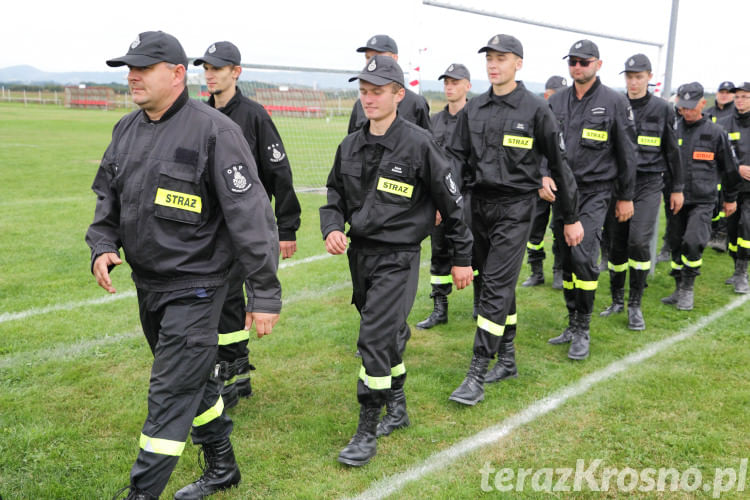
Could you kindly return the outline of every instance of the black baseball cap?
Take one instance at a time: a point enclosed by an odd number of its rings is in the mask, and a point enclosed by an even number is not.
[[[738,90],[743,91],[750,92],[750,82],[743,82],[741,85],[733,87],[731,90],[732,94],[733,93],[737,92]]]
[[[512,53],[523,59],[523,47],[520,41],[516,38],[510,35],[502,34],[497,34],[490,39],[485,46],[479,49],[478,53],[486,52],[490,50],[507,53]]]
[[[555,75],[550,77],[545,84],[545,90],[558,90],[567,87],[567,82],[564,77]]]
[[[187,68],[187,57],[183,48],[178,40],[173,36],[167,33],[160,31],[149,31],[140,33],[130,45],[127,55],[105,61],[109,67],[117,67],[126,65],[136,67],[146,67],[161,62],[165,62],[175,64],[181,64]]]
[[[365,52],[368,50],[373,50],[377,52],[390,52],[394,54],[398,54],[398,48],[396,42],[390,36],[381,34],[372,36],[366,43],[364,46],[360,47],[355,51],[360,52]]]
[[[628,72],[639,72],[646,71],[651,72],[652,70],[651,62],[647,56],[639,53],[632,56],[625,62],[625,69],[619,73],[622,73]]]
[[[570,57],[576,57],[584,59],[593,58],[599,59],[599,51],[597,46],[592,40],[584,39],[576,42],[571,46],[568,55],[564,56],[563,59]]]
[[[735,89],[735,86],[733,82],[729,81],[723,81],[719,86],[717,91],[721,91],[723,90],[730,91],[730,93],[734,87]]]
[[[447,68],[443,74],[438,77],[438,81],[446,77],[452,78],[458,80],[465,79],[470,80],[470,73],[468,69],[464,65],[457,63],[453,63]]]
[[[404,75],[402,70],[394,58],[384,55],[373,55],[367,62],[361,73],[349,79],[349,83],[356,80],[363,80],[378,86],[382,86],[394,82],[404,86]]]
[[[221,42],[216,42],[209,46],[203,57],[195,60],[193,64],[197,66],[207,63],[217,68],[229,65],[237,66],[241,64],[241,57],[239,49],[233,44],[227,41],[219,41]]]
[[[678,100],[676,104],[678,108],[694,109],[704,96],[704,88],[699,82],[692,82],[690,83],[684,84],[679,87],[677,92]]]

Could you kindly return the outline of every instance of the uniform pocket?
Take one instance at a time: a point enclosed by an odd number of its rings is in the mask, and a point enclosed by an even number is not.
[[[376,186],[376,202],[381,203],[395,205],[410,205],[415,194],[416,180],[416,170],[413,166],[401,163],[389,162],[384,165],[381,165],[378,170],[378,176]]]
[[[159,173],[159,178],[154,200],[155,207],[154,212],[156,217],[193,225],[200,224],[203,205],[203,200],[195,168],[177,163],[162,166]]]
[[[528,122],[513,120],[509,120],[505,125],[503,132],[502,143],[506,156],[511,164],[520,164],[530,156],[529,154],[532,150],[534,141],[532,125]]]
[[[584,120],[580,141],[580,145],[586,148],[600,150],[606,148],[609,142],[609,119],[606,117],[592,117]]]
[[[662,127],[660,127],[658,123],[650,123],[646,122],[640,127],[637,140],[638,149],[643,152],[661,152],[661,137]]]
[[[340,170],[344,187],[345,198],[347,205],[351,208],[356,208],[362,205],[362,198],[361,194],[362,190],[361,182],[362,170],[362,162],[358,160],[342,160]]]
[[[484,140],[484,122],[469,121],[470,139],[472,148],[479,159],[483,157],[485,149]]]

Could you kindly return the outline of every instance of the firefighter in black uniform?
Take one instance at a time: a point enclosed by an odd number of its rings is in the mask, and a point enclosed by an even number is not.
[[[522,265],[537,197],[542,186],[541,156],[548,158],[548,168],[559,189],[558,201],[565,225],[565,237],[570,245],[576,245],[584,238],[576,209],[577,200],[575,180],[565,161],[560,134],[553,115],[544,100],[527,90],[522,82],[514,80],[523,63],[523,47],[519,40],[509,35],[497,34],[478,53],[485,53],[487,73],[491,86],[487,92],[470,100],[461,113],[449,148],[464,164],[472,197],[471,220],[474,239],[474,260],[482,279],[472,359],[465,379],[449,398],[461,404],[474,405],[484,399],[484,383],[517,376],[514,341],[517,326],[515,288]],[[497,354],[498,362],[488,375],[488,363]]]
[[[563,266],[564,294],[570,323],[560,336],[548,340],[552,344],[571,343],[567,356],[577,361],[589,356],[590,324],[600,268],[597,264],[602,230],[610,201],[615,199],[615,216],[620,223],[632,218],[636,168],[635,131],[632,110],[626,97],[603,85],[596,74],[602,63],[597,46],[591,40],[580,40],[572,45],[567,56],[570,73],[575,85],[552,96],[549,101],[552,109],[558,119],[565,141],[567,158],[575,177],[579,191],[579,212],[584,228],[584,242],[574,248],[564,247]]]
[[[730,81],[723,81],[719,86],[716,93],[714,106],[704,109],[703,114],[715,124],[721,119],[732,116],[735,109],[734,99],[735,95],[732,91],[734,84]],[[713,214],[711,236],[708,245],[716,251],[723,252],[727,250],[727,228],[728,222],[726,214],[722,211],[723,199],[721,191],[721,185],[717,186],[719,193]]]
[[[551,222],[550,215],[554,200],[554,192],[556,188],[553,180],[550,176],[546,166],[546,161],[543,157],[542,161],[543,183],[544,188],[540,193],[540,198],[537,202],[530,235],[527,245],[527,261],[533,273],[521,284],[525,287],[541,285],[545,282],[543,264],[546,254],[544,247],[544,238],[547,227]],[[560,241],[554,240],[552,249],[554,254],[553,275],[553,288],[562,290],[562,269],[560,259]],[[566,78],[556,75],[549,78],[545,84],[544,98],[548,99],[553,94],[567,87]]]
[[[409,330],[406,320],[415,298],[419,272],[420,244],[434,225],[436,207],[440,211],[454,252],[452,273],[456,286],[461,290],[471,282],[471,234],[462,217],[462,198],[446,157],[427,131],[397,116],[397,105],[404,95],[403,73],[395,60],[387,56],[375,55],[367,63],[362,72],[351,80],[359,79],[360,99],[369,121],[340,144],[327,183],[327,204],[320,208],[321,229],[328,252],[335,255],[347,252],[353,285],[353,301],[361,317],[358,344],[362,359],[357,389],[360,412],[357,432],[338,456],[339,462],[352,466],[366,465],[376,452],[376,437],[390,434],[393,430],[409,425],[404,390],[406,371],[402,356],[405,345],[399,339],[401,332]],[[379,424],[380,414],[385,402],[386,414]],[[347,251],[346,224],[351,243]]]
[[[428,103],[423,96],[417,94],[410,90],[405,88],[405,96],[398,106],[399,117],[416,124],[425,129],[430,130],[430,112]],[[364,53],[366,61],[375,55],[388,55],[398,62],[398,48],[395,40],[386,35],[375,35],[369,39],[365,45],[358,48],[357,52]],[[356,100],[353,107],[348,127],[348,133],[351,134],[363,126],[368,120],[359,100]]]
[[[685,178],[683,209],[673,217],[672,228],[669,233],[672,256],[672,275],[675,279],[676,285],[674,293],[662,299],[663,303],[676,306],[678,310],[692,310],[694,302],[693,288],[695,279],[700,273],[702,255],[710,236],[711,216],[717,197],[716,183],[721,182],[724,196],[723,209],[729,217],[736,209],[737,188],[739,181],[736,161],[725,131],[701,113],[705,103],[703,88],[697,81],[679,86],[677,107],[681,117],[677,123],[677,134]]]
[[[625,280],[629,268],[628,328],[632,330],[644,330],[646,326],[640,306],[651,264],[651,245],[660,208],[665,172],[670,180],[670,209],[674,215],[681,209],[684,199],[682,194],[684,181],[679,149],[674,129],[675,116],[671,104],[648,93],[648,83],[652,76],[650,59],[644,54],[636,54],[626,60],[624,69],[628,98],[634,112],[637,134],[637,167],[633,217],[625,222],[617,222],[611,209],[606,226],[610,229],[608,257],[612,303],[599,315],[605,317],[624,311]]]
[[[729,140],[739,164],[739,174],[742,179],[739,188],[736,212],[728,218],[728,241],[729,252],[734,261],[734,273],[725,283],[733,285],[736,293],[744,294],[750,292],[747,273],[748,261],[750,257],[750,82],[745,82],[740,86],[733,88],[735,109],[731,116],[722,118],[717,122],[727,131]]]
[[[270,333],[281,308],[281,289],[277,278],[278,242],[270,204],[259,184],[254,161],[239,127],[221,113],[189,98],[185,83],[187,58],[177,38],[159,31],[141,33],[131,44],[126,55],[106,62],[110,66],[129,66],[128,81],[133,100],[141,109],[124,116],[114,127],[112,141],[105,152],[92,187],[97,196],[96,212],[85,238],[91,250],[93,274],[102,288],[115,294],[109,272],[120,263],[119,248],[123,248],[136,284],[142,328],[154,356],[148,398],[148,413],[140,438],[141,450],[131,472],[128,499],[155,499],[161,494],[192,430],[193,442],[202,445],[207,465],[200,479],[177,492],[176,499],[198,499],[239,483],[240,475],[229,438],[233,424],[224,411],[219,382],[215,377],[218,321],[227,291],[227,276],[234,261],[239,259],[246,277],[249,297],[245,325],[248,330],[254,321],[259,336]]]
[[[259,178],[270,200],[275,198],[275,211],[282,259],[292,257],[296,250],[296,232],[300,225],[300,205],[293,187],[291,168],[280,136],[269,115],[261,105],[243,95],[235,84],[242,72],[240,50],[232,42],[222,41],[213,44],[207,49],[203,57],[195,60],[194,65],[203,65],[210,98],[208,104],[225,114],[241,127],[257,165]],[[225,383],[222,396],[226,408],[231,408],[237,404],[239,397],[248,397],[252,395],[250,372],[255,367],[249,363],[247,346],[250,333],[244,329],[245,298],[242,290],[243,278],[240,272],[234,271],[219,324],[219,342],[218,359],[225,367],[222,373]]]
[[[452,251],[445,237],[445,227],[440,221],[440,215],[437,211],[436,218],[436,226],[432,229],[431,240],[431,297],[434,303],[434,308],[431,314],[424,320],[416,324],[417,328],[428,329],[448,321],[448,296],[452,290],[452,277],[450,273],[452,265]],[[432,128],[432,134],[439,146],[446,147],[455,129],[458,114],[463,108],[467,101],[467,94],[471,87],[469,70],[462,64],[455,63],[450,65],[438,79],[444,81],[444,93],[448,103],[445,108],[431,118]],[[459,190],[462,186],[462,175],[454,162],[453,177],[459,185]],[[473,283],[475,291],[479,285],[476,274]],[[467,203],[466,193],[463,193],[465,208]]]

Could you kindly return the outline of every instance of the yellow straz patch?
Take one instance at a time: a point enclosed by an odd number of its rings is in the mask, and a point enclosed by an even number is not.
[[[198,213],[201,213],[202,208],[201,197],[159,188],[158,187],[154,204],[180,209]]]
[[[741,136],[741,132],[737,131],[738,132],[731,132],[728,134],[731,141],[736,141],[740,140]]]
[[[404,183],[381,177],[378,180],[377,188],[378,190],[401,196],[408,198],[412,197],[414,186]]]
[[[652,136],[638,136],[637,141],[639,145],[658,147],[660,147],[661,143],[661,138],[657,136],[656,137]]]
[[[531,137],[516,136],[508,135],[504,135],[503,141],[502,145],[508,147],[513,147],[527,149],[531,149],[533,144],[533,138]]]
[[[604,131],[589,129],[582,129],[582,139],[588,139],[598,141],[608,141],[608,132]]]

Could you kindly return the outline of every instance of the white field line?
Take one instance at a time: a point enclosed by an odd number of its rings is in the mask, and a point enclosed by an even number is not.
[[[366,500],[383,499],[397,492],[407,484],[446,467],[460,458],[483,447],[490,445],[511,434],[514,430],[535,420],[556,409],[570,399],[583,394],[596,385],[646,360],[678,343],[691,337],[712,322],[745,303],[750,299],[750,295],[744,295],[725,306],[702,318],[679,333],[665,339],[647,345],[641,349],[609,365],[586,376],[580,380],[532,404],[518,413],[513,415],[496,425],[488,427],[476,434],[459,442],[452,446],[427,458],[421,463],[401,472],[374,482],[371,487],[354,498],[358,500]]]

